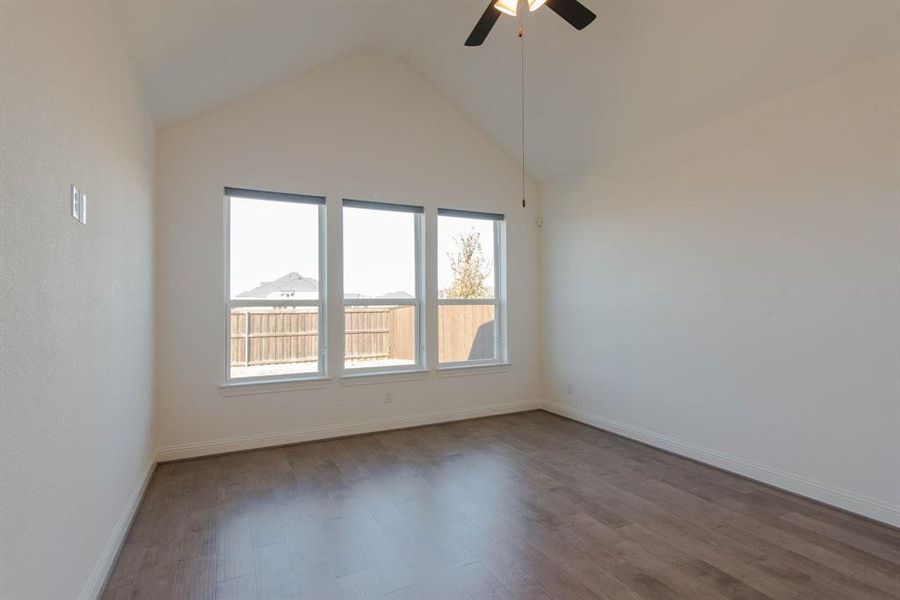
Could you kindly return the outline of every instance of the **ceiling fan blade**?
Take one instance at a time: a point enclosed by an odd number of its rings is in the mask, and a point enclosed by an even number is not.
[[[466,46],[480,46],[485,40],[487,36],[498,19],[500,15],[500,11],[494,8],[494,0],[491,0],[483,14],[476,24],[465,43]]]
[[[581,30],[591,23],[596,17],[594,13],[576,0],[546,0],[546,5],[576,29]]]

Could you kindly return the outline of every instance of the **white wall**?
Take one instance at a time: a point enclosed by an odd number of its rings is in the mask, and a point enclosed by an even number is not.
[[[158,440],[162,459],[359,431],[534,406],[540,395],[538,253],[535,219],[537,199],[524,211],[520,205],[520,172],[514,163],[402,63],[359,54],[321,68],[158,132]],[[511,368],[503,372],[449,378],[431,374],[422,380],[350,386],[335,379],[324,388],[224,397],[218,388],[224,377],[223,186],[323,195],[328,200],[329,252],[333,262],[340,257],[340,199],[351,198],[424,205],[427,209],[426,235],[433,235],[437,206],[501,212],[508,214]],[[341,307],[336,276],[330,281],[331,339],[336,339]],[[329,369],[335,375],[341,359],[333,343]],[[433,361],[436,341],[433,322],[427,333]],[[436,287],[432,268],[429,281],[433,299]],[[383,396],[390,389],[394,401],[386,406]]]
[[[840,71],[829,77],[547,185],[543,190],[545,227],[543,243],[545,362],[547,393],[555,410],[895,524],[900,524],[900,166],[900,56],[896,53]]]
[[[129,516],[129,509],[150,464],[153,372],[153,217],[154,130],[141,102],[131,66],[103,11],[88,3],[0,3],[0,277],[0,482],[0,598],[71,599],[97,590]],[[69,183],[80,185],[89,195],[88,225],[80,225],[68,214]]]

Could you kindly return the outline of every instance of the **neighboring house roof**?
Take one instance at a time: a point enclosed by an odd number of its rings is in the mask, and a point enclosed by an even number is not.
[[[286,298],[318,292],[318,284],[317,280],[307,277],[302,276],[294,271],[271,282],[263,282],[258,286],[252,289],[238,294],[237,297],[242,298]]]
[[[389,292],[378,296],[375,298],[382,299],[413,299],[414,297],[407,292],[399,291],[395,291],[393,292]]]
[[[268,299],[318,296],[318,283],[315,279],[302,276],[294,271],[273,281],[260,283],[260,285],[252,289],[239,293],[237,298],[263,298]],[[394,291],[377,296],[378,299],[413,299],[412,295],[402,291]],[[348,292],[343,295],[347,299],[362,299],[368,297],[354,292]]]

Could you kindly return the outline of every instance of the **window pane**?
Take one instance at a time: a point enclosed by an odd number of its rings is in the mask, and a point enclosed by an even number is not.
[[[318,217],[320,208],[316,205],[280,201],[239,198],[230,198],[230,293],[232,298],[247,299],[318,299],[319,231]]]
[[[443,363],[495,359],[495,305],[440,305],[439,310],[439,362]]]
[[[345,368],[359,368],[409,366],[416,364],[416,306],[349,306],[345,308]]]
[[[438,220],[438,286],[440,298],[494,298],[494,221],[482,219],[439,215]]]
[[[231,313],[230,368],[230,377],[235,378],[314,373],[318,371],[318,309],[314,307],[254,307],[233,309]]]
[[[415,214],[363,208],[345,207],[343,213],[344,275],[344,297],[348,299],[371,298],[416,298],[415,237]]]

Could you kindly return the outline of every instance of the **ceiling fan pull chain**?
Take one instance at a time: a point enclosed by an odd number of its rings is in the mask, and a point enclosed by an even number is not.
[[[488,5],[465,42],[465,46],[481,46],[502,12],[517,19],[516,32],[521,44],[521,144],[522,176],[522,207],[526,208],[526,173],[525,94],[525,22],[526,14],[537,10],[546,4],[550,9],[578,30],[583,29],[595,19],[596,15],[577,0],[489,0]]]
[[[525,153],[525,42],[524,27],[519,27],[518,31],[521,47],[521,130],[522,174],[522,207],[526,208],[526,176]]]

